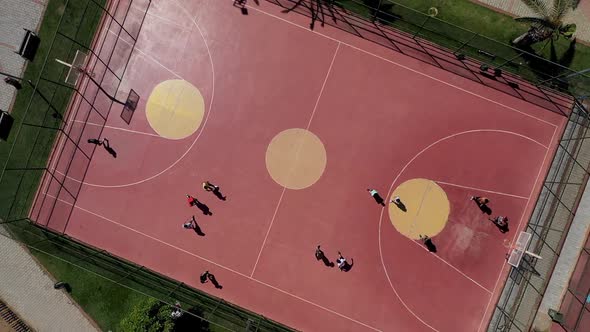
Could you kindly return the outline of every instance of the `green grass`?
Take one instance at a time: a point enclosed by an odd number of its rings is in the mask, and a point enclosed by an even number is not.
[[[52,129],[38,127],[34,125],[57,128],[61,125],[61,121],[50,116],[55,111],[64,114],[72,94],[70,89],[40,80],[37,94],[27,80],[37,83],[40,76],[57,81],[64,82],[64,67],[56,65],[53,58],[70,60],[77,49],[84,49],[60,34],[74,39],[84,46],[89,47],[101,17],[101,12],[98,7],[88,0],[70,0],[66,8],[66,0],[50,0],[38,33],[41,43],[33,62],[29,62],[24,74],[23,89],[18,92],[11,113],[15,120],[9,141],[0,143],[0,167],[3,167],[10,156],[0,187],[0,218],[8,221],[27,217],[28,212],[41,178],[42,171],[9,170],[13,168],[45,168],[57,131]],[[145,296],[109,281],[92,273],[47,254],[33,250],[32,253],[55,279],[68,282],[72,287],[71,296],[99,325],[104,330],[116,330],[121,319],[135,304],[142,300]],[[60,252],[58,256],[75,262],[78,258]],[[26,118],[25,124],[17,137],[18,129]],[[107,0],[94,0],[103,6]],[[58,29],[60,33],[51,45]],[[14,148],[11,155],[10,150],[14,143]],[[51,107],[43,97],[51,102]]]
[[[386,14],[380,14],[380,22],[433,42],[452,50],[456,50],[462,46],[461,51],[469,56],[496,66],[504,65],[503,68],[531,81],[541,81],[548,78],[547,74],[558,76],[569,72],[538,60],[519,56],[519,51],[509,46],[512,40],[528,30],[528,25],[517,22],[511,17],[466,0],[398,0],[394,3],[387,0],[382,0],[381,10]],[[541,57],[559,63],[568,68],[578,71],[588,68],[590,61],[590,47],[577,43],[572,57],[567,58],[570,41],[561,38],[553,43],[539,43],[533,46],[533,50]],[[364,17],[372,17],[370,6],[377,6],[380,0],[337,0],[343,7]],[[570,92],[584,94],[590,91],[590,77],[578,77],[569,87]],[[428,19],[425,15],[431,7],[437,8],[438,14],[435,19]],[[477,52],[484,50],[497,56],[494,60]]]
[[[147,297],[144,295],[109,281],[97,275],[43,253],[33,251],[34,255],[47,270],[58,280],[66,282],[72,286],[71,296],[81,307],[100,327],[104,331],[112,330],[117,332],[119,324],[123,317],[127,315],[134,306]]]

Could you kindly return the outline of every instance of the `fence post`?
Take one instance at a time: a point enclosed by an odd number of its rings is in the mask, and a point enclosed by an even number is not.
[[[379,0],[379,2],[377,8],[373,8],[375,9],[372,19],[373,24],[377,19],[378,15],[380,12],[380,8],[383,0]]]
[[[459,48],[458,48],[453,52],[456,56],[463,48],[463,47],[470,43],[476,37],[480,35],[478,33],[474,33],[471,38],[467,41],[461,44]]]
[[[426,18],[422,24],[421,24],[419,29],[412,35],[412,39],[416,39],[415,38],[419,32],[420,32],[431,17],[432,16],[426,15]]]

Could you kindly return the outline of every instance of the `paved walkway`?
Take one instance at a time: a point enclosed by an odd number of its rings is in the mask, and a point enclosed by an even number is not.
[[[577,24],[576,38],[580,41],[590,44],[590,0],[581,0],[578,8],[574,11],[570,11],[566,17],[566,22],[571,22]],[[473,1],[482,3],[492,8],[496,8],[501,11],[517,16],[535,16],[531,10],[520,0],[471,0]]]
[[[48,0],[0,0],[0,73],[7,73],[11,75],[21,77],[25,67],[25,60],[15,53],[19,48],[25,33],[24,28],[37,32],[42,17]],[[14,88],[0,81],[0,109],[5,110],[10,110],[16,93]],[[5,76],[0,74],[0,79],[3,80]]]
[[[5,236],[0,234],[0,251],[2,255],[0,262],[0,298],[29,326],[38,331],[60,332],[99,331],[93,322],[84,314],[70,297],[62,290],[55,290],[53,286],[55,282],[45,272],[22,246]],[[0,232],[5,234],[5,230],[1,227]]]

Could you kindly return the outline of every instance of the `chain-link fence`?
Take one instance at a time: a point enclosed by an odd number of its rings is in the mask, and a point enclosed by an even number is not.
[[[572,70],[563,65],[571,61],[575,53],[575,43],[567,50],[558,63],[543,58],[532,48],[518,48],[455,25],[437,18],[431,13],[424,13],[389,0],[266,0],[312,18],[314,26],[320,23],[333,26],[370,41],[462,76],[558,112],[568,109],[568,99],[556,91],[581,97],[590,96],[590,72]]]

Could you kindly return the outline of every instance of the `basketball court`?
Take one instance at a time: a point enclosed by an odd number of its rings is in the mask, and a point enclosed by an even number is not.
[[[113,53],[112,61],[121,61],[118,84],[102,83],[103,88],[117,99],[109,112],[102,113],[89,107],[109,100],[73,100],[89,106],[67,117],[69,137],[76,137],[91,162],[52,160],[49,168],[62,175],[61,187],[49,176],[43,182],[31,215],[41,224],[299,330],[308,331],[479,331],[485,329],[509,269],[505,255],[512,249],[531,214],[566,121],[570,104],[550,104],[559,111],[549,110],[327,26],[310,32],[308,18],[295,13],[285,14],[272,2],[249,3],[246,16],[228,0],[206,0],[136,1],[119,0],[110,5],[129,9],[127,27],[143,26],[135,42],[103,22],[96,44],[136,44],[130,54]],[[318,243],[332,262],[340,251],[353,265],[349,273],[325,266],[313,256]],[[97,77],[84,74],[79,86],[105,75],[91,56],[85,61]],[[482,195],[490,199],[491,216],[483,213],[469,197]],[[218,185],[227,199],[223,201],[201,188],[206,179]],[[212,216],[187,205],[186,194],[194,196],[210,208]],[[489,219],[500,215],[509,217],[509,232],[502,233]],[[199,275],[208,269],[224,288],[199,283]],[[194,215],[204,237],[181,226]],[[115,154],[85,141],[105,137]],[[437,247],[437,253],[428,253],[419,236],[428,235]],[[377,205],[366,190],[377,189],[386,200],[386,206]],[[140,97],[133,110],[123,110],[132,91]],[[388,202],[399,195],[406,211]],[[67,144],[68,138],[60,137],[56,150]]]

